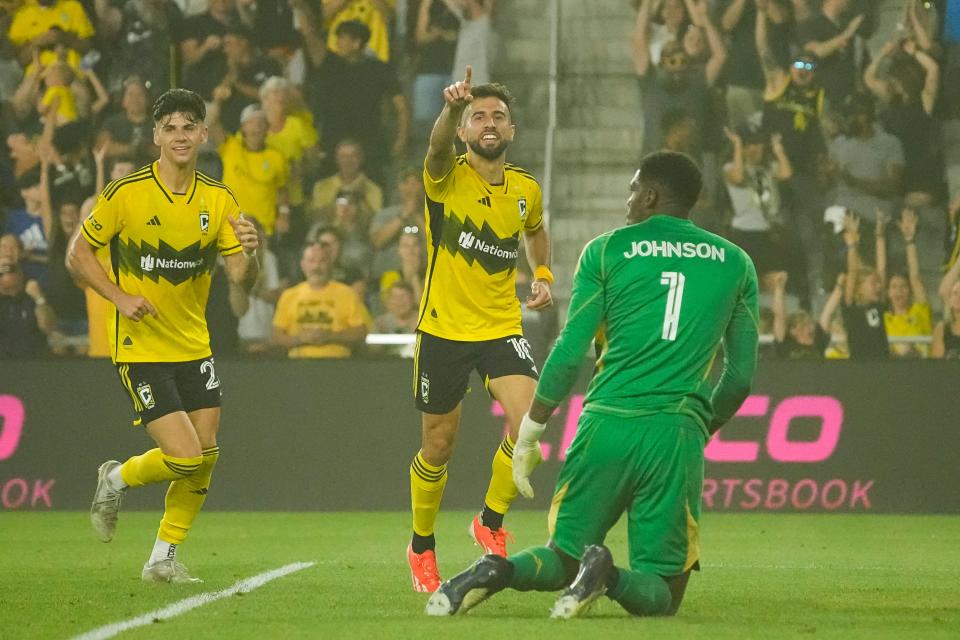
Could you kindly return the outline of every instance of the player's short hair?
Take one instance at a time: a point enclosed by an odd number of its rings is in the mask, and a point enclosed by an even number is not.
[[[646,184],[655,185],[661,190],[665,191],[668,198],[674,201],[686,210],[691,209],[696,203],[703,187],[703,181],[701,172],[694,161],[686,154],[670,151],[659,151],[646,156],[641,163],[640,172],[640,181]]]
[[[184,89],[179,88],[168,90],[156,99],[153,106],[152,116],[155,123],[159,123],[165,117],[178,113],[186,115],[191,122],[202,123],[206,116],[206,107],[204,101],[197,93]]]
[[[471,88],[471,93],[474,99],[480,98],[495,97],[501,100],[507,106],[507,113],[512,123],[513,120],[512,106],[515,99],[513,95],[505,85],[498,83],[486,83],[475,86]]]
[[[346,20],[338,25],[335,30],[335,35],[339,36],[343,35],[361,42],[361,46],[365,46],[371,36],[371,32],[368,26],[364,23],[358,20]]]

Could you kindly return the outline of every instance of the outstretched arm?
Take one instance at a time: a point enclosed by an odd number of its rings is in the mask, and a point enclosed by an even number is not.
[[[819,325],[824,332],[829,334],[831,322],[834,314],[843,299],[844,291],[844,285],[846,278],[846,274],[840,274],[837,279],[836,285],[827,299],[821,312],[819,319]]]
[[[447,174],[455,162],[456,152],[454,141],[461,118],[466,108],[473,98],[471,91],[472,67],[467,64],[464,79],[449,86],[443,92],[445,103],[431,133],[425,164],[427,171],[432,178],[439,178]]]
[[[649,31],[651,12],[651,0],[641,0],[634,27],[632,38],[632,56],[635,73],[639,76],[645,76],[649,69],[650,64],[649,35]]]
[[[899,225],[906,248],[906,253],[908,269],[908,275],[915,302],[927,304],[927,295],[921,274],[918,253],[915,240],[919,215],[912,209],[906,207],[902,212]]]

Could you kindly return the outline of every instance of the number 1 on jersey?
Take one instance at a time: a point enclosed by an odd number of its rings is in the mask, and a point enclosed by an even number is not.
[[[663,272],[661,275],[661,284],[669,287],[664,319],[662,334],[662,339],[672,341],[676,340],[678,326],[685,281],[685,276],[679,272]]]

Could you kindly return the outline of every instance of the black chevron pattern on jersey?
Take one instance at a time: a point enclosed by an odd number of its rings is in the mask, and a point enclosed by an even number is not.
[[[516,267],[520,238],[519,233],[503,239],[485,222],[479,227],[469,219],[461,220],[456,213],[451,211],[449,216],[444,222],[440,246],[455,257],[459,255],[471,266],[477,261],[485,271],[491,275],[512,271]]]
[[[156,247],[145,241],[138,243],[134,240],[120,240],[117,244],[118,248],[120,272],[141,280],[145,278],[158,282],[162,278],[174,286],[212,272],[216,264],[217,246],[214,241],[202,248],[198,241],[178,251],[161,239]]]

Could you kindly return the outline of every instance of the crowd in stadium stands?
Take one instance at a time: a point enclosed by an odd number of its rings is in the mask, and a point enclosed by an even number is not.
[[[209,139],[199,170],[228,185],[261,234],[261,277],[249,297],[231,287],[221,268],[215,272],[208,315],[215,354],[283,352],[292,357],[347,357],[363,350],[367,333],[411,333],[426,274],[421,158],[433,122],[442,105],[442,89],[470,63],[475,84],[491,80],[494,0],[0,0],[0,132],[6,145],[0,166],[0,358],[53,354],[109,356],[104,326],[109,303],[75,285],[63,264],[68,241],[104,186],[155,160],[151,100],[173,85],[195,90],[208,104]],[[632,43],[633,63],[643,97],[644,150],[684,150],[701,164],[708,179],[696,222],[733,239],[754,258],[769,303],[762,330],[774,337],[769,356],[786,358],[960,357],[960,0],[904,0],[901,20],[875,56],[865,45],[877,29],[879,3],[871,0],[628,0],[637,10]],[[942,259],[943,277],[925,287],[922,266]],[[378,347],[388,353],[409,355],[409,347]]]

